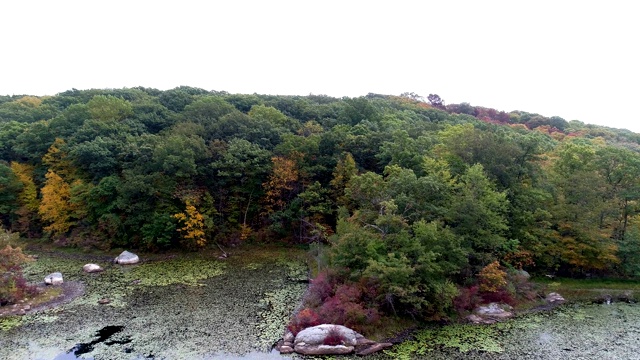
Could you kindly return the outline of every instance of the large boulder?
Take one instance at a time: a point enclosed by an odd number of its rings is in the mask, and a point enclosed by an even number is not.
[[[298,353],[306,355],[335,355],[348,354],[354,351],[354,348],[357,343],[357,333],[354,331],[344,326],[329,324],[323,324],[316,326],[307,328],[299,332],[296,336],[294,342],[294,350]]]
[[[50,285],[58,285],[63,284],[63,277],[61,273],[59,272],[54,272],[45,277],[44,280],[45,284]]]
[[[496,323],[496,319],[484,318],[475,314],[469,314],[465,319],[469,322],[473,324],[491,324]]]
[[[114,262],[117,264],[124,264],[122,265],[129,264],[135,264],[139,262],[139,256],[135,254],[128,251],[123,251],[119,256],[115,258]]]
[[[517,276],[524,279],[530,279],[531,276],[530,275],[528,272],[522,269],[515,271],[516,276]]]
[[[279,347],[279,352],[282,354],[290,354],[294,352],[294,350],[291,346],[283,345]]]
[[[297,353],[305,355],[344,355],[352,353],[354,350],[354,346],[336,345],[311,345],[302,343],[294,346],[296,347],[294,349]]]
[[[83,271],[89,273],[100,272],[104,270],[102,267],[96,264],[87,264],[83,266]]]
[[[513,316],[512,307],[506,304],[489,303],[490,304],[476,308],[474,312],[475,314],[484,319],[502,320],[507,319]]]
[[[546,301],[550,304],[555,304],[564,302],[565,300],[561,295],[555,292],[551,292],[553,293],[549,293],[546,297]]]

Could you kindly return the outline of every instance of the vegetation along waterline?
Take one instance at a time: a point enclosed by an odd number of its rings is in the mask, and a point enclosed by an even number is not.
[[[92,336],[126,344],[152,343],[160,338],[136,333],[135,327],[120,323],[126,314],[149,322],[152,316],[131,315],[131,310],[152,309],[170,320],[171,314],[149,298],[159,297],[182,302],[185,309],[175,319],[201,314],[208,303],[223,309],[217,281],[250,283],[272,279],[253,262],[245,268],[231,266],[246,243],[279,245],[295,254],[308,251],[312,282],[296,281],[249,293],[238,289],[236,302],[254,304],[247,312],[266,319],[275,316],[279,321],[264,322],[236,348],[222,341],[217,349],[240,354],[271,346],[287,329],[294,333],[318,323],[344,324],[375,340],[391,338],[402,330],[434,322],[455,323],[490,302],[520,308],[534,305],[556,286],[553,279],[542,287],[531,282],[527,276],[636,279],[640,268],[640,206],[639,134],[520,111],[506,112],[465,104],[447,105],[434,93],[426,100],[412,93],[395,96],[372,94],[362,97],[240,95],[186,87],[163,91],[141,87],[132,89],[72,90],[48,97],[0,96],[0,220],[2,224],[0,302],[3,308],[58,298],[55,287],[34,286],[50,273],[61,272],[75,297],[44,313],[48,324],[87,320],[86,310],[107,319],[106,310],[120,314],[116,324],[90,322],[64,345],[92,344]],[[147,255],[140,264],[128,267],[104,264],[124,248]],[[36,325],[30,313],[2,318],[2,327],[12,334]],[[307,275],[285,252],[272,269]],[[76,258],[105,265],[104,272],[86,277]],[[176,354],[164,353],[167,358],[200,352],[175,345]],[[150,346],[136,345],[136,354],[159,355]],[[237,312],[235,327],[251,320]],[[188,319],[190,326],[208,327],[202,321]],[[82,308],[75,319],[67,318],[73,309]],[[91,354],[100,354],[101,343],[95,343]],[[99,257],[90,261],[82,253]],[[52,251],[38,254],[37,247]]]

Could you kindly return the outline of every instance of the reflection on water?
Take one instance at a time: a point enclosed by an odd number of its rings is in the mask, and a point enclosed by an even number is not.
[[[53,360],[73,360],[80,359],[72,352],[64,352],[55,357]],[[90,357],[86,358],[81,358],[84,360],[94,360],[94,358],[93,357]]]
[[[55,357],[54,360],[74,360],[79,358],[78,356],[91,352],[96,344],[104,343],[108,346],[116,344],[126,344],[132,342],[130,337],[120,340],[108,340],[114,335],[120,332],[124,329],[124,326],[106,326],[96,332],[96,336],[97,338],[87,343],[81,343],[77,344],[71,349]],[[132,351],[128,349],[124,351],[128,353]],[[92,358],[82,358],[85,359],[94,359]]]
[[[224,359],[227,360],[270,360],[291,359],[291,357],[287,357],[280,355],[280,353],[274,350],[270,353],[258,352],[253,352],[243,355],[233,355],[226,353],[217,353],[209,357],[205,357],[205,359],[220,360]]]
[[[227,353],[217,353],[213,355],[208,355],[203,357],[202,360],[273,360],[291,359],[291,357],[286,357],[281,355],[275,350],[270,353],[258,352],[253,352],[242,355],[235,355]],[[74,351],[67,351],[56,356],[53,360],[76,360],[80,359],[85,360],[94,360],[94,357],[77,357],[82,354],[75,353]],[[139,356],[134,359],[137,360],[145,360],[154,359],[154,357],[145,357]]]

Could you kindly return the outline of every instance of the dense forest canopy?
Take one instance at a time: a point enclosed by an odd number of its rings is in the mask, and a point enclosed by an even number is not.
[[[48,97],[0,96],[0,220],[4,227],[33,238],[45,237],[60,244],[103,248],[128,247],[157,250],[177,247],[195,249],[215,243],[224,245],[246,241],[280,241],[331,244],[330,264],[348,270],[354,277],[366,275],[376,279],[397,298],[416,307],[427,307],[428,295],[446,291],[447,284],[460,283],[496,261],[508,267],[570,275],[599,274],[640,276],[640,134],[520,111],[505,112],[464,103],[447,105],[434,93],[426,100],[413,92],[395,96],[372,94],[358,98],[336,98],[320,95],[298,96],[243,95],[181,87],[166,91],[139,87],[130,89],[72,90]]]

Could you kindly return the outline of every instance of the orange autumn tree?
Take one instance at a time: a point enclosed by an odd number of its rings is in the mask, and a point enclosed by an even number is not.
[[[483,268],[478,275],[480,282],[480,290],[484,292],[496,292],[506,287],[507,285],[507,276],[506,272],[501,269],[498,261],[494,261],[488,265]]]

